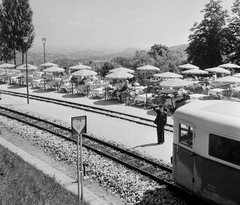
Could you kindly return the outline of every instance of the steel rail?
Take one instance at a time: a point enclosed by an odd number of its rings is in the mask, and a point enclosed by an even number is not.
[[[162,185],[166,185],[169,189],[180,194],[181,196],[192,202],[198,202],[203,200],[197,198],[193,195],[184,189],[175,184],[172,179],[166,179],[160,177],[166,173],[171,174],[172,170],[168,167],[159,164],[150,159],[145,158],[132,152],[119,147],[113,145],[104,141],[102,141],[86,134],[83,134],[83,146],[92,151],[115,161],[127,167],[132,170],[134,170],[140,173],[144,176],[148,177]],[[42,119],[14,110],[3,107],[0,106],[0,114],[7,117],[21,122],[37,128],[48,132],[74,143],[77,143],[77,141],[68,136],[70,132],[71,134],[71,129],[49,121]],[[106,152],[95,148],[100,146],[103,145],[110,148],[114,149],[118,152],[109,152],[109,149],[102,149]],[[95,143],[99,143],[99,144],[92,146],[86,143],[85,139],[93,141]],[[56,132],[56,129],[51,129],[51,126],[57,128],[61,130],[60,132]],[[157,171],[151,172],[153,167],[157,167]],[[44,127],[39,122],[48,124],[48,126]],[[63,135],[62,132],[63,130],[67,132],[66,135]],[[133,163],[137,160],[141,160],[140,163]],[[143,162],[143,165],[137,166]],[[126,160],[129,156],[130,160]],[[4,110],[6,112],[1,112]],[[195,203],[197,205],[200,203]]]
[[[155,125],[153,125],[153,122],[155,121],[137,116],[115,111],[87,105],[83,104],[66,101],[57,99],[39,96],[33,95],[29,95],[29,98],[32,99],[45,102],[52,103],[64,106],[66,106],[82,110],[99,114],[104,115],[111,117],[129,121],[132,122],[146,126],[155,127],[157,126]],[[4,94],[13,95],[19,97],[26,97],[26,94],[19,93],[17,92],[2,90],[0,90],[0,92]],[[173,132],[173,125],[169,124],[166,124],[165,129],[167,131]],[[141,122],[139,121],[133,120],[132,118],[138,119],[143,121],[147,121],[148,123]],[[125,118],[128,117],[130,118]],[[149,124],[150,123],[152,123],[152,124]]]
[[[83,142],[83,146],[101,155],[111,159],[120,163],[131,169],[143,174],[145,176],[147,176],[161,184],[166,184],[170,186],[175,186],[174,183],[161,179],[161,174],[168,172],[167,173],[171,174],[171,168],[162,165],[144,157],[122,148],[116,146],[107,142],[100,140],[86,134],[83,134]],[[43,119],[40,119],[24,113],[15,110],[7,109],[9,108],[0,107],[0,115],[13,119],[37,128],[48,132],[65,139],[76,143],[75,139],[71,138],[71,129],[48,121]],[[61,129],[68,132],[63,135],[62,132],[56,132],[56,128]],[[84,139],[87,139],[94,142],[89,144]],[[45,126],[40,123],[45,123],[51,126]],[[102,150],[101,146],[105,146]]]

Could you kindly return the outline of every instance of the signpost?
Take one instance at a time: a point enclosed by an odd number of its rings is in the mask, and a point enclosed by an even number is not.
[[[78,198],[79,202],[83,200],[83,170],[82,151],[82,135],[83,133],[87,133],[87,117],[85,116],[80,116],[76,117],[72,117],[71,119],[72,135],[73,137],[77,136],[77,170],[78,194]],[[80,155],[79,152],[79,146],[80,148]],[[80,156],[80,163],[79,160],[79,154]],[[80,188],[80,183],[81,185],[81,189]],[[80,193],[80,189],[81,191],[81,195]],[[80,176],[81,174],[81,178]]]

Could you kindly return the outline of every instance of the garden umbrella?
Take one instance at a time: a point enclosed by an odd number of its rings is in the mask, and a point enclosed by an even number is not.
[[[188,63],[189,64],[186,64],[178,66],[180,69],[199,69],[199,67]]]
[[[203,74],[208,74],[208,72],[203,70],[197,69],[190,69],[192,70],[188,70],[181,72],[184,74],[190,74],[194,75],[194,74],[198,75]]]
[[[231,84],[240,83],[240,78],[239,78],[232,76],[224,76],[226,77],[219,78],[212,82],[215,83],[227,83]]]
[[[45,63],[38,66],[45,67],[57,66],[59,65],[49,62]]]
[[[24,71],[26,70],[26,64],[24,64],[19,66],[15,69],[19,70]],[[37,70],[37,67],[33,65],[29,64],[27,64],[28,71],[29,70]]]
[[[219,78],[216,80],[212,82],[213,87],[214,86],[227,84],[229,85],[229,89],[230,91],[231,87],[230,85],[232,84],[236,84],[236,83],[240,84],[240,78],[235,77],[231,76],[224,76],[226,77]]]
[[[160,71],[160,69],[154,66],[150,65],[147,65],[139,67],[136,69],[139,71]],[[146,93],[146,102],[145,100],[146,103],[146,107],[147,105],[147,90]]]
[[[83,69],[79,70],[75,72],[72,73],[73,76],[77,76],[86,77],[93,76],[97,75],[97,72],[90,70],[86,69]],[[88,86],[87,88],[87,96],[88,94]]]
[[[228,70],[221,67],[216,67],[212,68],[208,68],[204,70],[217,73],[224,74],[230,74],[232,73]]]
[[[84,69],[77,71],[71,74],[74,76],[80,76],[84,77],[97,75],[97,73],[95,71]]]
[[[91,67],[86,65],[80,64],[77,65],[69,67],[69,69],[76,70],[87,69],[91,69]]]
[[[237,77],[240,78],[240,73],[236,73],[238,74],[234,74],[233,77]]]
[[[4,63],[0,65],[0,69],[6,69],[15,68],[15,65],[13,64]]]
[[[171,79],[173,80],[168,80],[161,83],[160,86],[166,88],[179,88],[192,85],[195,83],[192,81],[188,81],[180,79]]]
[[[15,65],[13,64],[4,63],[0,65],[0,69],[5,69],[5,75],[7,74],[7,70],[6,69],[10,69],[15,68]]]
[[[169,78],[182,78],[183,76],[182,75],[170,72],[165,72],[163,73],[158,73],[153,75],[154,77]]]
[[[235,64],[230,63],[226,63],[226,64],[219,65],[219,67],[226,68],[238,68],[239,70],[240,66]]]
[[[150,65],[147,65],[139,67],[138,66],[137,70],[148,71],[159,71],[160,69],[154,66]]]
[[[232,88],[232,92],[233,91],[240,93],[240,87],[236,87]]]
[[[115,71],[117,72],[113,72],[105,76],[106,78],[115,79],[123,79],[131,78],[135,77],[131,74],[126,72],[120,71]]]
[[[159,93],[160,94],[175,94],[177,91],[173,89],[162,89],[164,90],[160,90]]]
[[[117,68],[109,70],[109,72],[123,71],[124,72],[132,73],[135,71],[133,70],[128,68],[120,67],[118,68]]]
[[[42,72],[47,72],[51,73],[56,72],[64,72],[65,70],[66,69],[55,66],[51,66],[53,67],[49,67],[47,68],[42,70]]]

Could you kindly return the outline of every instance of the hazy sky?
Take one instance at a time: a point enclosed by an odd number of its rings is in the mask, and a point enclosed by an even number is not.
[[[204,14],[200,12],[210,0],[29,0],[33,13],[33,21],[36,35],[34,44],[34,48],[39,48],[43,47],[41,37],[47,37],[46,48],[49,52],[56,46],[75,49],[102,47],[100,48],[126,48],[130,47],[150,49],[153,44],[162,44],[168,47],[181,44],[186,44],[188,41],[189,31],[194,22],[201,22]],[[222,0],[222,8],[230,10],[234,0]]]

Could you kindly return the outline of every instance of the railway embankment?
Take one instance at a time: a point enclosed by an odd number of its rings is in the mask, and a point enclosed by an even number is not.
[[[77,185],[74,180],[52,167],[9,142],[1,138],[0,143],[0,180],[1,182],[0,197],[3,204],[34,204],[47,203],[63,205],[68,204],[77,204],[78,201],[77,192],[78,194]],[[89,205],[94,204],[103,205],[108,204],[96,196],[85,188],[84,189],[84,202],[80,205]]]

